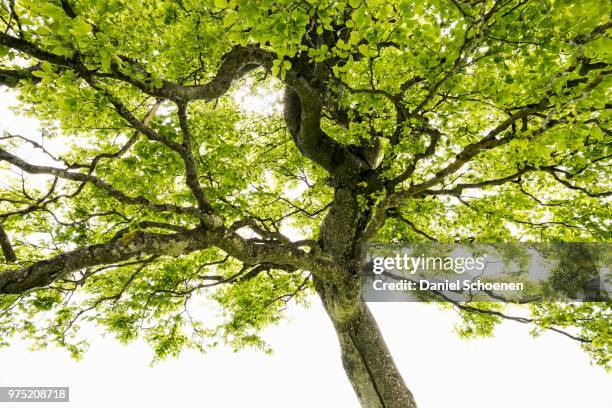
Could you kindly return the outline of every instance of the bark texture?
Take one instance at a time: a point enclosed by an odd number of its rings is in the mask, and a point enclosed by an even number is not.
[[[334,203],[323,223],[321,233],[321,243],[326,252],[332,254],[335,262],[346,267],[343,279],[339,282],[326,282],[315,277],[315,287],[334,326],[339,341],[342,364],[362,407],[367,408],[415,408],[416,404],[412,394],[406,385],[397,367],[394,362],[380,330],[368,307],[361,298],[361,270],[363,258],[359,241],[360,220],[364,215],[359,212],[354,188],[336,188]]]
[[[367,408],[415,408],[416,404],[413,396],[404,381],[393,360],[378,326],[368,307],[360,298],[354,299],[345,299],[342,294],[320,282],[316,284],[317,291],[334,326],[340,344],[342,364],[362,407]]]

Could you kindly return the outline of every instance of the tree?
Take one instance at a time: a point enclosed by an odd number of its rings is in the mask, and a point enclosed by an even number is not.
[[[359,294],[365,243],[439,241],[608,241],[610,180],[610,3],[594,0],[291,1],[191,0],[131,2],[116,0],[2,0],[0,11],[0,83],[18,90],[24,109],[45,123],[44,139],[69,138],[71,146],[60,158],[52,155],[42,142],[14,134],[3,135],[0,155],[5,187],[0,198],[1,241],[6,265],[0,275],[2,338],[19,332],[44,344],[53,340],[79,355],[85,344],[77,337],[79,322],[94,321],[125,342],[144,335],[159,358],[176,354],[184,347],[204,348],[220,339],[235,346],[266,346],[257,334],[262,327],[277,321],[290,298],[304,302],[312,289],[321,299],[338,335],[345,370],[363,407],[415,407],[415,402],[399,373],[370,312]],[[462,335],[490,334],[494,324],[507,317],[575,338],[603,366],[609,362],[609,303],[531,304],[528,317],[507,315],[498,304],[452,304],[465,319]],[[230,95],[236,85],[283,90],[282,115],[264,116],[242,112]],[[189,312],[190,299],[205,293],[224,310],[224,321],[208,327]],[[24,143],[50,156],[54,165],[40,165],[19,154]],[[43,175],[46,184],[37,188],[30,175]],[[32,324],[34,314],[47,316],[46,323]]]

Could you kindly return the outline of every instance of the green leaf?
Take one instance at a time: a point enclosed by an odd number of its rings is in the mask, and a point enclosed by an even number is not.
[[[100,52],[101,62],[101,66],[103,70],[107,72],[111,70],[112,57],[110,53],[104,49],[101,49]]]
[[[64,18],[65,14],[62,8],[51,3],[47,3],[41,8],[41,13],[46,16],[51,17],[55,19],[59,19]]]
[[[228,1],[226,0],[214,0],[214,5],[216,9],[225,9],[228,5]]]
[[[228,27],[234,24],[237,19],[238,15],[238,13],[234,12],[228,12],[225,17],[223,21],[223,25],[226,27]]]

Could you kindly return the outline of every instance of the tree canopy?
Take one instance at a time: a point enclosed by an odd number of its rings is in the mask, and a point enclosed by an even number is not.
[[[427,0],[423,1],[147,0],[3,0],[0,4],[0,84],[18,90],[21,112],[33,115],[44,125],[40,139],[16,134],[0,135],[0,235],[5,263],[0,269],[0,336],[5,344],[14,333],[35,339],[40,346],[54,341],[79,355],[87,343],[77,335],[80,322],[94,322],[126,342],[143,335],[161,359],[186,347],[205,349],[219,343],[267,348],[257,333],[280,318],[288,300],[306,302],[313,289],[321,297],[339,335],[345,369],[364,407],[413,406],[414,402],[395,369],[376,326],[358,293],[364,242],[610,241],[610,169],[611,4],[600,0]],[[527,305],[529,316],[510,316],[497,304],[453,304],[464,318],[463,335],[490,334],[496,322],[509,317],[532,325],[534,330],[558,330],[580,342],[598,363],[608,365],[610,356],[609,303]],[[237,88],[282,95],[281,108],[268,114],[245,111],[232,95]],[[189,310],[194,299],[205,299],[222,314],[213,324]],[[61,157],[45,148],[59,139],[70,146]],[[40,165],[22,152],[35,151],[48,158]]]

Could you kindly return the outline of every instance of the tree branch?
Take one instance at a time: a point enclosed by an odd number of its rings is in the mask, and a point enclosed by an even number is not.
[[[70,251],[16,270],[5,271],[0,273],[0,293],[20,293],[33,288],[46,286],[50,284],[56,279],[77,270],[98,265],[116,263],[140,256],[153,254],[176,256],[196,250],[206,248],[209,244],[205,236],[200,234],[198,230],[191,230],[187,232],[169,235],[149,233],[139,231],[104,244],[96,244]]]
[[[141,256],[154,255],[179,256],[213,246],[221,249],[231,256],[249,265],[262,264],[272,264],[280,267],[284,265],[290,270],[310,271],[321,279],[336,281],[346,272],[333,262],[306,252],[295,245],[272,242],[262,243],[245,239],[225,228],[210,230],[200,227],[173,234],[162,234],[139,231],[119,235],[105,243],[92,245],[73,250],[19,269],[0,272],[0,294],[13,293],[20,293],[33,288],[47,286],[69,273],[89,267],[117,263]],[[168,227],[154,224],[149,226],[164,228]]]
[[[214,214],[215,212],[213,208],[208,201],[201,187],[198,177],[197,167],[191,150],[191,134],[187,116],[186,105],[181,102],[178,106],[178,114],[180,127],[183,135],[182,149],[179,151],[184,163],[186,172],[185,176],[187,185],[191,190],[195,197],[199,207],[203,211],[208,214]]]
[[[116,188],[109,183],[93,175],[70,171],[54,167],[33,165],[10,153],[0,148],[0,161],[4,160],[8,162],[30,174],[44,174],[53,175],[63,179],[91,183],[119,201],[131,205],[138,205],[145,208],[157,211],[168,211],[180,214],[186,214],[199,215],[198,209],[191,207],[184,207],[171,204],[160,204],[154,203],[142,196],[134,197],[129,196]]]
[[[5,231],[2,224],[0,222],[0,246],[2,250],[3,254],[5,258],[8,263],[13,263],[17,261],[17,258],[10,241],[8,236]]]

